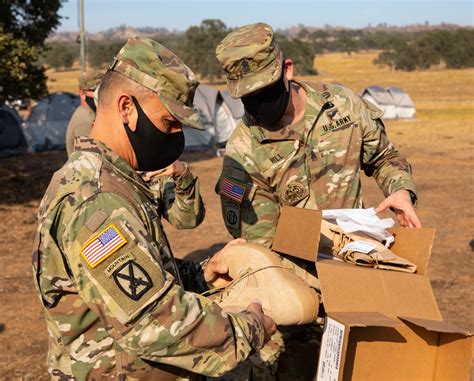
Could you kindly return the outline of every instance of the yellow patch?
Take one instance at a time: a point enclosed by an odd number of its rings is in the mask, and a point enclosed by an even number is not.
[[[81,250],[81,254],[88,265],[92,268],[94,268],[117,251],[128,242],[119,230],[114,224],[111,224],[102,231],[87,241]]]

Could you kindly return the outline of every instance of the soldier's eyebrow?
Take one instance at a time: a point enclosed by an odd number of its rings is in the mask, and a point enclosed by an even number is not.
[[[172,117],[165,117],[164,116],[163,121],[166,126],[166,127],[171,128],[176,126],[180,124],[180,122],[176,119]]]

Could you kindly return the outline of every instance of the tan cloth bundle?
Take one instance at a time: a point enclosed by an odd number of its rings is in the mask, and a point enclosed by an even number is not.
[[[256,299],[261,302],[264,312],[271,317],[279,325],[298,325],[310,323],[316,319],[319,307],[319,296],[309,285],[290,270],[283,267],[281,259],[277,254],[266,248],[258,245],[247,243],[233,246],[227,249],[221,260],[229,267],[229,274],[233,280],[231,284],[224,288],[212,290],[206,294],[225,310],[231,312],[240,312]]]
[[[391,270],[412,273],[416,273],[416,265],[409,261],[395,254],[388,248],[378,241],[359,233],[344,233],[340,227],[323,219],[321,225],[321,234],[319,248],[319,252],[325,255],[333,256],[346,262],[355,264],[361,266],[372,267],[380,269]]]

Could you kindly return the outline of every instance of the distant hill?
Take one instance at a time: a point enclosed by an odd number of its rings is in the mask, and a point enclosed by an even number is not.
[[[426,23],[424,24],[415,24],[403,26],[394,26],[384,23],[373,26],[370,25],[366,27],[357,29],[338,26],[333,26],[327,25],[323,27],[313,27],[302,25],[292,27],[281,30],[279,32],[290,37],[297,37],[302,30],[305,30],[309,33],[319,31],[332,32],[336,32],[344,30],[358,30],[364,32],[378,32],[382,31],[387,32],[406,32],[410,33],[434,30],[454,30],[460,28],[474,28],[471,26],[462,26],[455,24],[444,23],[431,25]]]
[[[450,30],[461,28],[466,28],[473,29],[473,26],[461,26],[454,24],[443,23],[434,25],[428,24],[416,24],[404,26],[392,26],[385,23],[374,26],[370,25],[364,28],[357,29],[338,26],[311,27],[311,26],[300,25],[278,30],[278,32],[289,37],[297,37],[301,31],[305,30],[309,33],[317,31],[335,32],[343,30],[359,30],[365,32],[375,32],[379,31],[394,32],[418,32],[437,29]],[[122,25],[115,28],[108,29],[108,30],[95,33],[87,33],[87,39],[99,41],[102,40],[125,40],[132,36],[137,35],[148,37],[182,34],[184,32],[175,30],[171,31],[166,28],[160,27],[140,27],[138,28]],[[48,41],[68,42],[77,40],[79,35],[79,31],[70,31],[66,32],[58,32],[49,37]]]
[[[148,37],[176,34],[183,33],[176,31],[170,31],[166,28],[156,27],[142,27],[138,28],[122,25],[115,28],[108,29],[108,30],[95,33],[86,33],[87,39],[99,41],[104,40],[126,40],[130,37],[137,35]],[[77,40],[79,37],[79,31],[69,32],[61,32],[55,33],[46,41],[51,42],[55,41],[58,42],[68,42]]]

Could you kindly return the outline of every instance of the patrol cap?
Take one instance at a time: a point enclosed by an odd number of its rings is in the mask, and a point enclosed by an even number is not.
[[[281,79],[283,58],[280,48],[274,39],[273,29],[270,25],[263,23],[257,23],[241,27],[228,34],[217,46],[216,51],[216,57],[226,73],[228,89],[230,94],[233,98],[239,98],[269,85]]]
[[[151,39],[143,37],[131,37],[115,57],[109,69],[120,73],[135,81],[156,93],[166,108],[178,121],[187,126],[200,130],[204,130],[197,111],[193,106],[193,99],[196,88],[199,84],[194,73],[171,51],[159,43]]]
[[[86,75],[81,75],[78,80],[80,90],[85,89],[93,91],[99,86],[101,79],[103,75],[102,73],[97,74],[89,73],[84,74]]]

